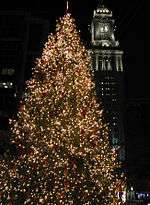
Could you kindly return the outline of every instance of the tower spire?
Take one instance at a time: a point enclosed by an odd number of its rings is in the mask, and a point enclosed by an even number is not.
[[[67,0],[66,5],[66,11],[68,14],[69,6],[69,1]]]

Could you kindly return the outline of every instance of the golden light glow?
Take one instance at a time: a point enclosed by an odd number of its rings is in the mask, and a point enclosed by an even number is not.
[[[12,142],[16,147],[18,157],[5,157],[5,160],[1,160],[0,167],[0,182],[1,198],[2,204],[25,204],[29,205],[33,204],[56,205],[99,205],[117,205],[122,204],[121,200],[116,196],[119,188],[124,186],[124,181],[118,177],[115,171],[119,166],[116,152],[112,150],[109,144],[108,128],[103,121],[103,113],[100,106],[96,101],[95,85],[92,80],[93,76],[91,68],[91,60],[85,48],[82,44],[71,15],[67,13],[58,23],[55,34],[50,34],[43,50],[41,58],[37,59],[37,64],[33,71],[33,78],[27,82],[25,97],[20,103],[20,107],[17,120],[9,120],[12,127]]]

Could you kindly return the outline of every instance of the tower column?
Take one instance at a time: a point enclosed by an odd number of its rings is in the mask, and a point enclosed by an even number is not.
[[[100,70],[99,69],[99,56],[97,52],[96,54],[96,71]]]

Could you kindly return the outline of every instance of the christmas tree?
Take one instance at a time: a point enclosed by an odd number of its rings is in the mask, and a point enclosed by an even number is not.
[[[119,166],[116,152],[110,147],[109,142],[108,128],[103,121],[103,114],[99,104],[96,100],[95,86],[93,82],[93,75],[90,56],[82,44],[73,19],[68,12],[57,24],[56,30],[55,34],[50,34],[43,50],[42,56],[38,59],[32,75],[32,79],[27,82],[24,98],[21,100],[17,119],[10,121],[12,129],[12,144],[16,147],[17,156],[1,158],[0,171],[1,204],[14,205],[19,204],[36,205],[40,204],[59,205],[117,205],[122,203],[117,196],[118,188],[124,186],[123,180],[118,178],[116,170]]]

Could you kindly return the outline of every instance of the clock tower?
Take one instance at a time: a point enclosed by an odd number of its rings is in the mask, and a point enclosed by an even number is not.
[[[95,9],[91,25],[91,45],[90,54],[91,54],[96,84],[96,89],[98,97],[103,106],[106,121],[108,124],[110,132],[110,140],[113,147],[119,150],[119,156],[121,161],[124,161],[125,156],[124,139],[123,113],[124,96],[123,87],[123,66],[122,59],[123,51],[119,47],[119,42],[115,40],[115,31],[113,15],[111,10],[110,10],[102,4],[99,4],[96,10]]]

